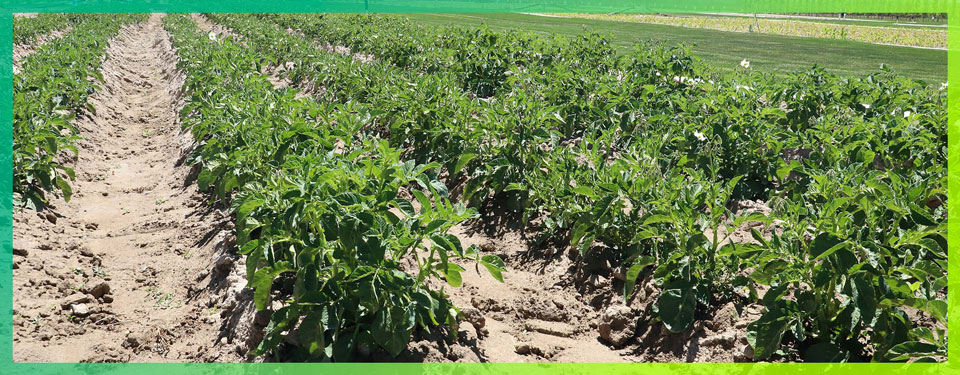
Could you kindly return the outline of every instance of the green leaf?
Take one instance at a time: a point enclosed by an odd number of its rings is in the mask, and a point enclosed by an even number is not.
[[[794,160],[785,166],[777,169],[776,171],[778,179],[782,181],[786,179],[793,170],[801,165],[798,161]]]
[[[814,260],[818,260],[828,256],[841,249],[847,246],[846,242],[831,234],[827,233],[820,233],[814,240],[810,246],[810,253],[814,258]]]
[[[453,169],[450,173],[451,177],[457,175],[462,168],[477,156],[472,153],[466,153],[459,156]]]
[[[269,302],[270,293],[273,282],[276,277],[283,273],[291,270],[290,266],[285,262],[280,262],[269,268],[262,268],[255,273],[251,284],[254,289],[254,300],[257,310],[263,310],[268,306]]]
[[[438,196],[445,198],[449,197],[448,196],[448,191],[447,186],[443,183],[439,181],[433,180],[435,181],[431,181],[431,187],[432,187]]]
[[[56,178],[56,184],[60,189],[63,195],[65,202],[69,202],[72,195],[72,189],[66,181],[61,178]]]
[[[916,341],[909,341],[893,346],[885,355],[885,359],[892,361],[903,361],[910,358],[930,356],[940,354],[937,345]]]
[[[691,328],[694,320],[694,314],[696,306],[696,294],[692,287],[683,287],[679,288],[665,289],[661,294],[658,300],[659,315],[665,326],[672,332],[682,332]]]
[[[424,233],[432,233],[445,224],[449,222],[448,221],[444,219],[437,219],[432,221],[425,226],[423,230]]]
[[[787,329],[789,320],[780,310],[770,310],[763,314],[760,319],[747,325],[747,340],[749,345],[754,348],[754,359],[765,359],[777,351],[780,345],[783,335]]]
[[[432,204],[431,202],[422,191],[416,190],[412,190],[411,192],[415,197],[421,205],[420,209],[421,213],[426,215],[432,213]]]
[[[574,188],[573,191],[574,192],[578,194],[583,195],[590,198],[595,198],[596,196],[594,190],[588,187],[584,186],[579,186],[581,187]]]
[[[407,319],[405,309],[394,307],[380,309],[375,316],[371,331],[374,339],[377,343],[395,357],[401,353],[405,348],[410,339],[410,329],[406,327]]]
[[[866,279],[869,276],[865,274],[858,274],[851,277],[852,285],[852,296],[855,302],[855,312],[866,326],[871,326],[877,308],[877,304],[875,292],[872,282]]]
[[[647,226],[652,224],[661,223],[670,223],[674,221],[670,216],[659,214],[649,215],[644,221],[642,225]]]
[[[340,362],[347,362],[351,360],[356,344],[356,339],[359,328],[358,326],[352,330],[342,330],[338,331],[334,338],[332,355],[334,359]]]
[[[305,347],[311,356],[317,356],[322,353],[326,345],[324,337],[324,328],[323,324],[322,313],[314,311],[308,313],[300,324],[298,330],[298,336],[301,346]]]
[[[629,300],[633,293],[635,288],[636,280],[643,268],[652,264],[656,261],[652,256],[641,256],[634,260],[630,267],[627,271],[625,276],[624,293],[625,302]]]
[[[402,212],[409,217],[412,217],[416,215],[416,212],[412,203],[405,199],[399,199],[394,201],[395,206]]]
[[[454,263],[448,263],[447,268],[445,272],[446,279],[449,285],[454,287],[458,287],[462,285],[462,279],[461,272],[465,270],[460,266]]]
[[[216,176],[213,174],[211,170],[207,169],[203,169],[199,174],[197,178],[196,182],[198,186],[201,191],[205,191],[209,188],[210,184],[214,181]]]
[[[255,209],[259,207],[264,203],[262,199],[249,198],[243,202],[236,210],[237,220],[241,221],[244,219]]]
[[[948,305],[946,301],[940,300],[931,300],[927,302],[927,307],[925,310],[930,313],[932,317],[945,324],[948,322],[947,317]]]
[[[930,328],[926,327],[917,327],[910,330],[911,336],[921,339],[925,340],[930,343],[936,343],[936,339],[934,336],[933,332]]]
[[[761,233],[760,233],[755,229],[751,228],[751,234],[752,238],[760,243],[763,247],[768,248],[769,248],[769,244],[768,243],[763,237]]]
[[[503,278],[502,273],[505,269],[505,262],[498,256],[489,254],[481,257],[480,262],[488,271],[495,279],[502,283],[505,282]]]

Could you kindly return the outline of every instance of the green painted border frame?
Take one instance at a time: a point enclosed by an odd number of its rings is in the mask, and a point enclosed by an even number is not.
[[[0,64],[0,170],[11,171],[0,175],[0,268],[0,312],[0,342],[0,374],[29,374],[33,375],[75,373],[98,374],[311,374],[319,372],[334,374],[417,374],[426,373],[447,374],[520,373],[530,375],[634,373],[648,375],[680,373],[693,374],[817,374],[827,372],[849,375],[860,374],[895,373],[929,374],[960,373],[960,343],[955,340],[948,346],[948,362],[936,364],[919,363],[903,364],[864,363],[859,364],[785,363],[634,363],[620,364],[580,363],[535,364],[499,363],[486,364],[438,363],[268,364],[131,364],[13,363],[12,344],[12,64]],[[819,12],[881,13],[888,12],[948,12],[948,80],[955,83],[948,86],[948,103],[959,103],[960,89],[960,0],[621,0],[513,0],[437,1],[363,0],[312,1],[278,0],[267,1],[245,0],[202,1],[198,0],[113,1],[107,0],[0,0],[0,61],[12,61],[12,14],[24,12],[170,12],[379,12],[430,13],[529,12],[776,12],[780,13]],[[948,214],[953,218],[960,213],[954,200],[960,199],[960,105],[948,105]],[[960,285],[960,258],[953,256],[948,261],[948,287],[955,290]],[[960,221],[952,220],[948,223],[949,253],[960,249]],[[949,293],[949,316],[957,317],[960,310],[956,293]]]

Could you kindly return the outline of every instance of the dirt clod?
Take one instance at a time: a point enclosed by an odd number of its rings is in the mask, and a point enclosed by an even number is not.
[[[631,308],[623,305],[614,305],[607,308],[602,315],[598,329],[601,338],[616,347],[621,347],[629,340],[634,337],[636,330],[636,319]]]
[[[63,299],[60,304],[63,309],[69,309],[72,305],[90,302],[91,300],[90,296],[80,293],[75,293]]]
[[[71,314],[78,317],[84,317],[90,314],[90,308],[85,304],[81,303],[79,304],[71,305],[70,308]]]
[[[92,286],[86,289],[86,293],[96,298],[100,298],[110,292],[110,285],[105,281],[100,281],[92,284]]]

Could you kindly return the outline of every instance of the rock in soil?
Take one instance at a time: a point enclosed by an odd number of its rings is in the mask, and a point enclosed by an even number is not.
[[[61,302],[61,307],[64,309],[69,309],[73,305],[90,302],[91,298],[88,295],[80,293],[76,293],[64,298]]]
[[[632,309],[624,305],[612,305],[605,310],[601,317],[601,321],[598,328],[601,338],[616,347],[620,347],[636,335],[636,318],[633,313]]]
[[[110,286],[106,281],[102,281],[91,284],[94,286],[87,288],[86,292],[91,295],[95,298],[100,298],[110,292]]]
[[[80,303],[81,304],[71,305],[71,314],[78,317],[84,317],[90,314],[90,310],[88,306],[86,304]]]

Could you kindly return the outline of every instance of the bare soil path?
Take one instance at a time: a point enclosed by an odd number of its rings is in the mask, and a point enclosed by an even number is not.
[[[102,69],[104,81],[91,99],[97,110],[76,121],[81,133],[79,158],[71,163],[77,171],[73,200],[41,213],[25,210],[14,213],[14,360],[29,362],[127,361],[136,362],[199,361],[242,361],[236,350],[222,344],[219,298],[231,285],[224,282],[223,268],[232,266],[232,258],[221,256],[228,221],[225,213],[207,206],[194,184],[187,184],[190,167],[182,165],[182,156],[192,143],[189,134],[180,131],[178,94],[184,77],[176,69],[177,56],[161,23],[162,15],[152,14],[147,22],[126,27],[111,41]]]

